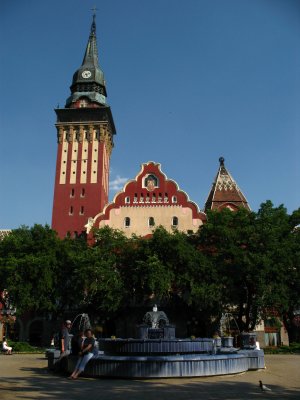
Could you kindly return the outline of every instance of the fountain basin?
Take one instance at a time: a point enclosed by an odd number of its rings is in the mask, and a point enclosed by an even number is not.
[[[262,350],[251,350],[251,358],[246,351],[233,354],[218,354],[214,355],[204,354],[190,354],[159,356],[121,356],[99,355],[92,358],[87,365],[85,370],[84,375],[92,377],[104,377],[141,379],[148,378],[164,378],[195,377],[219,375],[234,374],[244,372],[250,369],[255,369],[264,368],[264,354]],[[77,358],[70,356],[68,359],[68,372],[73,371]]]

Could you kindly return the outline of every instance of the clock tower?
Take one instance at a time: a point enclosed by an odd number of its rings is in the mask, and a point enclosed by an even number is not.
[[[90,33],[85,53],[81,67],[74,73],[71,88],[71,95],[66,101],[65,107],[56,109],[57,120],[56,125],[58,143],[52,221],[52,228],[57,231],[61,238],[70,235],[74,237],[82,235],[86,230],[85,225],[108,204],[109,181],[109,169],[111,152],[113,147],[113,137],[116,132],[111,110],[106,101],[107,96],[103,71],[99,66],[96,36],[96,23],[94,14]]]

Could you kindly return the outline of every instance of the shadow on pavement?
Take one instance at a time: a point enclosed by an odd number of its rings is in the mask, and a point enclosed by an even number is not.
[[[0,398],[25,399],[78,400],[99,399],[103,400],[118,399],[134,400],[138,399],[147,400],[170,400],[219,399],[250,399],[263,398],[284,399],[300,399],[300,389],[290,390],[277,385],[267,385],[273,390],[270,392],[261,392],[255,377],[255,382],[252,383],[240,381],[239,382],[225,381],[220,377],[218,382],[208,382],[202,378],[190,379],[187,383],[187,379],[141,380],[99,379],[80,378],[76,381],[69,381],[66,376],[53,374],[45,368],[36,368],[24,367],[20,370],[29,371],[35,376],[22,378],[10,378],[0,381]]]

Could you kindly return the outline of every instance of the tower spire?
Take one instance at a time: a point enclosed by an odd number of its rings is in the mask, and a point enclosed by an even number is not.
[[[66,108],[73,108],[82,107],[82,103],[86,107],[101,107],[105,105],[107,94],[105,84],[104,74],[99,65],[96,32],[96,19],[95,8],[87,45],[81,67],[74,73],[71,88],[71,96],[66,100]]]
[[[216,176],[206,202],[205,205],[205,210],[212,209],[217,209],[228,208],[232,210],[237,210],[239,206],[250,210],[248,203],[244,195],[238,186],[225,166],[225,161],[224,157],[220,157],[219,160],[220,165]]]
[[[82,66],[91,64],[96,67],[99,67],[98,54],[97,44],[96,35],[96,16],[95,11],[93,15],[93,20],[91,25],[91,29],[88,42],[83,60],[82,65]]]

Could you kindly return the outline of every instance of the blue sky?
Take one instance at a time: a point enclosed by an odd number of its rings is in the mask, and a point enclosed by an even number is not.
[[[300,5],[298,0],[95,0],[91,1],[81,0],[1,0],[0,7],[0,133],[1,137],[0,156],[0,229],[51,222],[56,152],[55,109],[58,103],[62,108],[68,95],[73,73],[81,64],[88,38],[92,17],[91,7],[97,6],[97,33],[100,62],[107,82],[108,102],[112,109],[117,131],[111,162],[111,199],[122,182],[136,177],[142,163],[150,160],[161,163],[163,171],[202,208],[218,168],[220,155],[224,157],[226,166],[247,198],[252,209],[256,211],[261,203],[269,199],[277,206],[283,203],[290,213],[300,206]]]

